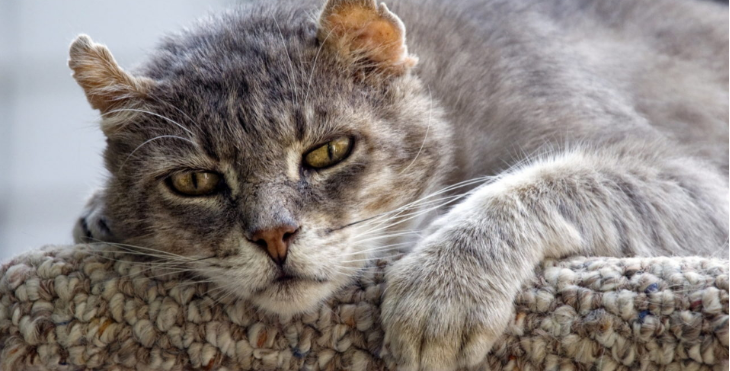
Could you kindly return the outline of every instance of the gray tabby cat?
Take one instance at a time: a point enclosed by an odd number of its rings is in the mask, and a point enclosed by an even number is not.
[[[572,255],[630,256],[693,255],[728,256],[728,11],[721,4],[686,0],[521,0],[392,0],[393,12],[371,0],[331,0],[324,5],[312,1],[249,4],[164,40],[147,63],[131,74],[121,69],[105,47],[82,35],[71,44],[69,65],[92,106],[102,112],[101,127],[108,140],[104,157],[110,174],[105,189],[93,197],[75,231],[79,241],[107,240],[158,251],[266,311],[287,315],[313,310],[339,288],[347,284],[370,259],[413,245],[408,254],[389,269],[382,313],[388,352],[404,370],[447,370],[479,363],[511,319],[513,298],[541,260]]]

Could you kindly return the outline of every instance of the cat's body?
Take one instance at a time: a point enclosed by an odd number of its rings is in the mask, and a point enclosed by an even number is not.
[[[727,31],[717,26],[728,22],[725,9],[715,4],[689,2],[617,1],[513,1],[487,2],[475,0],[454,2],[432,1],[398,1],[391,6],[407,26],[409,50],[419,56],[418,75],[444,109],[455,135],[457,163],[464,173],[456,176],[465,179],[486,174],[497,174],[517,158],[538,151],[547,142],[556,145],[581,141],[609,143],[635,138],[640,143],[648,137],[655,137],[655,130],[683,145],[688,153],[699,153],[727,173],[728,134],[727,119]]]
[[[413,250],[390,269],[383,313],[389,352],[406,369],[448,369],[480,361],[509,320],[513,297],[541,259],[571,255],[727,255],[728,228],[728,10],[718,4],[688,1],[393,1],[392,9],[402,20],[409,35],[404,45],[401,21],[386,9],[367,1],[330,1],[326,7],[316,2],[251,5],[168,40],[135,77],[119,70],[105,49],[82,36],[72,47],[70,65],[93,106],[106,114],[101,126],[110,140],[105,159],[112,175],[104,192],[97,195],[78,230],[80,238],[106,239],[179,254],[193,270],[269,311],[288,314],[310,310],[353,277],[369,258],[405,247],[384,243],[421,234]],[[217,188],[201,196],[191,171],[213,173]],[[305,165],[323,142],[330,162],[320,168]],[[176,192],[187,185],[194,184],[191,195]],[[452,209],[435,207],[458,202]]]

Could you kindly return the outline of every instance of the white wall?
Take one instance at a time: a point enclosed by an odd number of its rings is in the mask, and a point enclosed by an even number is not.
[[[48,244],[70,243],[72,226],[84,203],[85,198],[95,186],[100,185],[105,175],[101,159],[104,139],[97,127],[98,114],[90,108],[81,90],[74,82],[66,65],[68,45],[78,33],[87,33],[96,41],[107,44],[121,65],[129,68],[140,62],[163,33],[173,31],[210,12],[233,6],[235,2],[231,0],[197,1],[193,0],[155,1],[132,0],[128,1],[88,0],[61,1],[39,0],[0,0],[0,259]]]

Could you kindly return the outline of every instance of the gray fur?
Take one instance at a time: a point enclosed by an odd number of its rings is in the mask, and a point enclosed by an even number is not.
[[[236,295],[254,300],[262,309],[287,315],[311,309],[351,279],[370,258],[392,252],[416,230],[422,236],[410,253],[389,270],[382,320],[386,329],[386,352],[405,370],[443,370],[472,365],[482,359],[511,318],[512,299],[540,260],[576,254],[616,256],[689,255],[728,256],[728,9],[716,3],[672,0],[480,1],[395,0],[389,5],[405,24],[407,51],[419,58],[389,69],[362,59],[342,57],[351,51],[328,41],[317,20],[323,5],[307,2],[257,3],[207,21],[166,40],[134,76],[153,81],[146,97],[123,105],[152,113],[111,110],[102,121],[109,143],[104,157],[111,175],[105,189],[93,199],[75,234],[79,240],[99,238],[204,260],[186,262],[186,266]],[[292,243],[284,270],[300,279],[287,283],[276,282],[279,268],[249,238],[252,230],[294,220],[302,229]],[[215,196],[184,198],[171,194],[163,181],[170,173],[187,169],[216,171],[224,175],[227,186]],[[338,134],[355,137],[354,152],[342,163],[321,172],[300,168],[301,155]],[[459,201],[453,208],[435,206]]]

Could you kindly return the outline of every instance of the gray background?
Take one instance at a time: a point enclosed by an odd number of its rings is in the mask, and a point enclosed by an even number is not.
[[[205,1],[181,0],[161,2],[142,1],[76,0],[72,1],[0,0],[0,259],[48,244],[70,243],[72,226],[92,188],[102,185],[105,174],[100,158],[105,139],[97,127],[98,113],[90,108],[81,90],[70,76],[70,71],[66,66],[68,45],[79,32],[89,34],[94,40],[108,45],[120,65],[129,68],[142,61],[145,55],[165,32],[174,31],[211,12],[234,6],[234,0]]]

